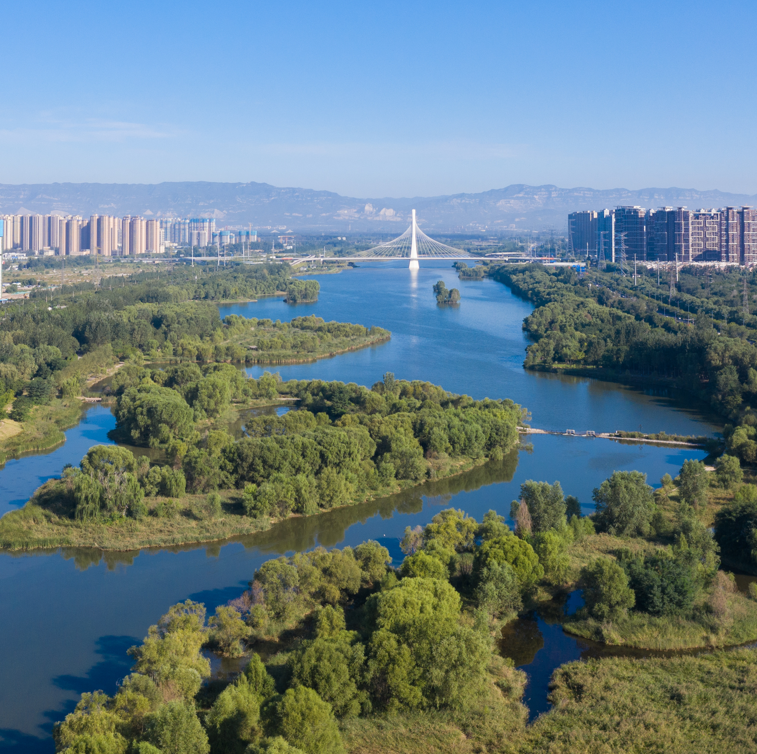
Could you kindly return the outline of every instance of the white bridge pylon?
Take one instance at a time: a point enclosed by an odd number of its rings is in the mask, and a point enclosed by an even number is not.
[[[409,259],[409,270],[419,270],[419,259],[457,258],[470,256],[466,251],[448,246],[436,241],[428,236],[417,226],[415,209],[413,209],[411,226],[399,237],[358,254],[359,256],[372,257],[392,257]]]

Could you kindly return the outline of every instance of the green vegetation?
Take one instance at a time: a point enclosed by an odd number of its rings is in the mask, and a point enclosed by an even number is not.
[[[286,301],[289,303],[300,303],[313,302],[317,301],[320,288],[318,281],[308,280],[309,281],[293,280],[287,284],[286,293]]]
[[[433,289],[438,305],[458,305],[460,301],[460,294],[459,290],[455,288],[448,290],[442,280],[439,280],[433,287]]]
[[[490,618],[471,595],[472,577],[465,565],[478,549],[473,538],[483,532],[482,526],[458,511],[442,511],[423,532],[423,551],[448,563],[438,578],[404,575],[388,568],[389,552],[374,541],[341,550],[316,550],[266,562],[255,574],[249,589],[207,621],[204,606],[188,601],[173,607],[149,632],[142,645],[129,650],[136,665],[111,699],[101,692],[83,695],[78,707],[54,730],[58,751],[85,751],[112,744],[114,751],[142,751],[145,744],[176,752],[296,751],[329,754],[356,750],[351,740],[364,737],[373,726],[394,725],[412,715],[431,723],[446,718],[481,748],[496,745],[524,727],[525,709],[519,702],[525,678],[496,655]],[[236,655],[241,647],[249,659],[240,675],[229,683],[202,684],[209,675],[209,662],[201,653],[203,645]]]
[[[724,751],[754,752],[756,748],[754,722],[757,707],[753,690],[757,681],[757,652],[752,649],[684,657],[639,660],[618,658],[568,663],[554,673],[551,697],[554,707],[549,713],[540,717],[521,739],[502,751],[524,754],[547,752],[558,754],[621,752],[665,752],[669,754],[718,754]]]
[[[738,310],[718,306],[704,295],[704,287],[693,286],[694,273],[685,276],[672,297],[665,288],[658,288],[648,273],[635,288],[631,279],[607,272],[592,272],[581,279],[571,270],[550,271],[539,265],[489,267],[489,274],[538,307],[524,322],[524,328],[534,342],[527,350],[526,367],[536,369],[563,369],[602,378],[632,380],[660,380],[705,401],[727,419],[747,426],[753,435],[757,420],[757,348],[751,341],[757,320],[754,316],[743,318]],[[725,287],[739,281],[737,273],[714,273],[725,278]],[[736,325],[736,319],[743,319],[747,325]],[[704,284],[703,274],[697,277]]]
[[[546,534],[557,538],[564,554],[593,548],[606,534],[596,535],[575,516],[540,534],[518,537],[493,510],[479,523],[459,510],[441,510],[425,528],[407,529],[401,545],[407,556],[398,569],[390,568],[389,552],[375,541],[340,550],[319,549],[267,561],[255,573],[248,590],[207,619],[204,606],[189,601],[175,606],[150,630],[142,645],[129,650],[136,663],[113,697],[97,692],[84,695],[76,710],[54,728],[57,751],[157,751],[363,753],[502,754],[551,750],[647,750],[652,723],[666,751],[700,750],[698,741],[720,741],[717,731],[726,726],[733,741],[748,741],[755,650],[679,658],[643,660],[615,659],[568,664],[557,671],[551,698],[556,707],[529,728],[521,701],[525,677],[497,655],[494,639],[501,625],[542,598],[554,554],[541,546]],[[757,603],[735,594],[727,574],[685,568],[679,544],[670,553],[658,545],[639,556],[638,548],[592,561],[581,574],[588,613],[610,641],[614,632],[649,637],[655,628],[663,642],[693,640],[692,624],[681,612],[694,606],[695,591],[710,577],[711,633],[715,620],[731,620],[731,639],[755,638]],[[244,657],[243,670],[229,681],[209,681],[210,669],[203,647],[231,657]],[[536,510],[568,508],[556,485],[531,485],[521,490]],[[623,722],[642,714],[649,724],[630,727]]]
[[[291,279],[289,265],[274,265],[236,266],[227,269],[175,268],[167,273],[140,273],[118,281],[114,289],[112,279],[104,279],[99,287],[88,282],[33,296],[31,300],[5,306],[0,321],[0,409],[5,408],[11,421],[0,422],[0,462],[25,452],[51,448],[65,440],[61,431],[75,424],[79,416],[78,399],[96,379],[114,372],[124,360],[138,364],[144,360],[174,362],[290,363],[317,359],[376,344],[389,339],[387,330],[325,321],[315,317],[299,317],[288,323],[230,317],[222,322],[215,302],[230,297],[286,294],[291,301],[314,300],[318,293],[318,282]]]
[[[524,414],[512,401],[475,401],[466,396],[456,396],[428,383],[396,381],[390,373],[370,390],[351,384],[310,381],[281,383],[268,373],[256,381],[226,364],[183,364],[162,369],[125,367],[115,376],[117,435],[127,442],[158,449],[163,457],[154,464],[124,448],[98,447],[91,449],[78,468],[65,470],[63,478],[45,483],[25,507],[0,519],[0,543],[7,548],[86,546],[115,549],[210,540],[257,531],[291,515],[306,515],[359,502],[431,479],[456,474],[490,458],[501,458],[518,443],[517,426]],[[281,416],[259,416],[246,421],[245,436],[235,439],[228,431],[228,413],[248,406],[294,400],[300,408]],[[219,491],[223,500],[209,508],[204,495]]]

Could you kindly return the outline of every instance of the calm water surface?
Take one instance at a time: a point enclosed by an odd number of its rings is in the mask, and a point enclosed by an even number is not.
[[[401,557],[398,544],[406,525],[424,524],[443,507],[454,505],[479,518],[491,508],[507,516],[520,484],[527,479],[561,481],[566,493],[577,495],[588,512],[592,489],[616,469],[645,471],[653,484],[665,473],[676,473],[686,458],[702,458],[703,452],[578,438],[532,436],[532,451],[515,451],[506,458],[450,480],[433,483],[384,499],[310,518],[287,521],[269,532],[222,544],[104,555],[96,551],[70,551],[0,556],[0,668],[0,752],[52,752],[51,725],[72,710],[80,693],[100,688],[111,694],[129,666],[126,648],[139,641],[170,604],[189,598],[205,602],[209,611],[239,594],[265,559],[315,546],[353,546],[371,537],[385,544],[396,559]],[[311,312],[328,319],[380,325],[394,332],[391,343],[320,362],[277,369],[284,377],[338,379],[370,385],[388,371],[407,379],[425,379],[473,396],[510,397],[531,409],[535,427],[607,430],[617,428],[692,433],[710,432],[717,428],[685,407],[675,405],[663,396],[645,395],[610,384],[530,375],[521,369],[525,344],[520,321],[531,309],[500,285],[486,281],[460,285],[448,268],[422,270],[414,280],[406,269],[378,268],[320,277],[322,302],[294,309],[275,299],[222,311],[283,320]],[[11,461],[0,473],[2,511],[19,504],[45,479],[59,473],[64,463],[77,463],[90,445],[105,441],[114,419],[108,410],[96,406],[87,413],[85,421],[69,433],[66,445],[50,454]],[[535,618],[545,646],[520,663],[532,678],[527,694],[533,710],[544,701],[546,681],[555,666],[574,658],[575,651],[559,643],[560,628]],[[458,310],[436,308],[430,286],[439,278],[462,289],[463,302]]]

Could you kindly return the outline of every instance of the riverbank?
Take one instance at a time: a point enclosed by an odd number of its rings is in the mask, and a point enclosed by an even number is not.
[[[24,507],[8,513],[0,519],[0,550],[15,551],[69,547],[121,552],[148,548],[203,544],[266,531],[283,521],[303,517],[295,514],[282,518],[269,517],[251,518],[244,513],[242,490],[219,490],[222,499],[220,515],[210,516],[206,513],[206,495],[186,495],[177,500],[161,497],[147,498],[148,514],[140,520],[123,517],[107,521],[85,522],[73,518],[64,480],[56,479],[43,484]],[[485,457],[478,459],[440,459],[429,463],[433,481],[456,476],[484,464],[490,459]],[[396,482],[361,496],[356,496],[346,505],[318,511],[313,516],[385,497],[404,490],[421,487],[425,481],[418,483],[408,481]]]
[[[87,408],[78,398],[55,399],[48,405],[38,406],[33,409],[33,415],[28,421],[16,422],[8,418],[0,422],[0,469],[8,460],[22,457],[27,454],[38,453],[51,450],[65,442],[64,431],[77,425]]]

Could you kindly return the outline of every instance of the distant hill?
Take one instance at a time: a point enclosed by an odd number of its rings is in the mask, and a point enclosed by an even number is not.
[[[18,185],[0,184],[0,213],[39,213],[135,215],[149,216],[216,217],[218,227],[252,224],[256,228],[285,228],[300,231],[403,231],[409,222],[410,210],[418,209],[419,224],[429,230],[458,232],[482,230],[566,230],[568,212],[585,209],[599,209],[618,205],[712,207],[757,203],[757,196],[674,188],[650,188],[634,191],[623,189],[560,188],[552,185],[534,186],[519,184],[480,193],[408,198],[350,198],[331,192],[297,188],[280,188],[262,183],[175,182],[156,184],[121,184],[67,183]]]

